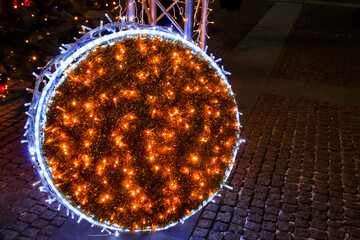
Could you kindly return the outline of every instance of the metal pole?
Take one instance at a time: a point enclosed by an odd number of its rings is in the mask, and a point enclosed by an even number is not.
[[[157,0],[154,0],[157,5],[165,14],[171,22],[178,30],[181,34],[185,34],[184,33],[180,26],[172,17],[166,10],[164,6]]]
[[[201,28],[200,37],[200,46],[202,50],[204,50],[206,46],[207,28],[207,20],[208,10],[209,0],[202,0],[202,6],[201,17],[200,30]]]
[[[135,19],[135,10],[136,4],[135,0],[127,0],[126,3],[126,20],[129,22],[133,22]]]
[[[193,31],[193,22],[194,14],[193,16],[194,10],[194,1],[192,0],[186,0],[185,5],[185,19],[184,34],[190,39],[192,39]]]
[[[170,10],[178,3],[178,0],[175,0],[166,10],[168,13],[169,11]],[[161,15],[157,17],[156,22],[158,22],[164,15],[165,17],[165,13],[161,13],[163,14],[159,14]]]
[[[152,25],[156,25],[157,23],[156,17],[157,15],[157,6],[155,0],[150,0],[150,12],[151,16],[150,23]]]

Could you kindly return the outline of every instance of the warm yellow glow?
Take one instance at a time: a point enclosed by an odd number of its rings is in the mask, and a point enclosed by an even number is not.
[[[164,226],[189,214],[213,193],[217,191],[225,173],[229,168],[239,129],[236,119],[236,108],[233,97],[221,78],[208,62],[202,59],[188,48],[174,42],[167,42],[157,38],[143,38],[122,40],[111,46],[98,48],[92,52],[75,68],[67,71],[67,78],[59,88],[48,113],[44,147],[53,178],[55,186],[75,205],[84,213],[93,215],[96,220],[102,222],[108,221],[131,229]]]

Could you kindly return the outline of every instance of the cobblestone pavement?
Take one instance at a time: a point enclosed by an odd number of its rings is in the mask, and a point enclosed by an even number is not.
[[[46,193],[40,193],[38,189],[32,186],[33,183],[39,180],[38,176],[29,159],[28,152],[25,144],[21,144],[20,141],[25,138],[21,135],[24,133],[23,127],[25,123],[25,115],[17,113],[17,109],[22,102],[16,83],[9,83],[9,88],[17,90],[8,96],[8,100],[2,102],[0,106],[0,239],[46,239],[62,225],[68,219],[64,211],[57,212],[58,205],[54,204],[50,206],[45,201],[47,197]],[[219,37],[211,41],[216,46],[215,42],[225,41],[217,44],[218,52],[224,47],[231,48],[233,44],[238,43],[251,29],[273,4],[262,1],[254,1],[246,0],[240,12],[228,13],[218,7],[214,12],[215,20],[219,22],[212,31],[216,32],[222,29],[223,34],[215,34]],[[218,24],[225,25],[225,21],[231,22],[236,21],[241,22],[241,27],[231,40],[227,39],[218,39],[225,34],[229,34],[234,28],[218,28]]]
[[[191,240],[210,239],[309,239],[360,239],[360,108],[355,106],[341,105],[263,94],[259,99],[242,133],[242,138],[247,139],[247,143],[242,145],[238,154],[238,163],[227,183],[234,189],[223,189],[221,197],[216,197],[214,203],[207,204],[192,233]],[[275,68],[272,76],[288,79],[354,87],[359,87],[359,70],[355,65],[359,66],[359,47],[356,42],[360,39],[360,35],[351,23],[360,19],[353,8],[338,8],[319,6],[305,6]],[[22,138],[25,116],[14,117],[21,100],[15,100],[0,106],[0,239],[46,239],[68,219],[64,211],[57,212],[57,203],[50,206],[45,202],[47,195],[39,192],[32,184],[39,179],[29,160],[26,146],[19,143]],[[208,33],[214,37],[208,41],[212,51],[219,56],[239,43],[256,23],[272,6],[274,2],[245,0],[241,10],[237,12],[227,12],[215,8],[212,20],[216,20],[216,25],[211,25]],[[311,47],[304,46],[311,43]]]
[[[350,3],[357,4],[360,2],[357,0],[318,0],[318,2],[322,2],[326,4],[327,3]],[[316,3],[316,0],[315,1]]]
[[[208,34],[210,37],[208,40],[209,50],[218,57],[224,56],[224,52],[233,48],[242,40],[275,3],[275,1],[261,0],[244,0],[239,11],[232,11],[228,12],[220,8],[219,0],[209,6],[214,9],[209,16],[209,21],[215,24],[208,24]]]
[[[255,108],[242,134],[243,138],[247,139],[247,144],[242,146],[239,153],[239,161],[237,167],[230,177],[229,184],[234,189],[225,191],[214,202],[205,207],[190,240],[210,239],[259,239],[360,239],[360,204],[359,200],[360,166],[360,107],[348,106],[303,100],[270,95],[262,95],[259,99]]]
[[[356,87],[360,87],[360,57],[360,30],[359,26],[360,18],[360,12],[359,8],[311,5],[304,5],[292,30],[285,46],[272,73],[272,77],[286,79],[341,86]]]
[[[40,191],[31,185],[35,182],[39,180],[38,176],[29,159],[28,152],[25,144],[19,143],[23,138],[25,118],[22,114],[21,117],[15,117],[19,105],[23,103],[21,98],[7,103],[0,106],[0,239],[46,239],[61,225],[66,221],[66,214],[62,211],[56,211],[57,205],[49,205],[45,201],[48,195],[38,192]]]

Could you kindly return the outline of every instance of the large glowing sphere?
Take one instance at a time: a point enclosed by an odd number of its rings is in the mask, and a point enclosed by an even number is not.
[[[29,112],[30,120],[29,148],[45,187],[53,199],[58,201],[71,211],[92,223],[111,230],[130,231],[151,231],[164,229],[186,219],[212,199],[225,182],[234,163],[239,140],[239,125],[238,113],[233,93],[222,71],[215,62],[194,44],[175,34],[160,28],[129,29],[125,31],[110,24],[105,34],[79,40],[81,44],[72,46],[57,62],[42,72],[51,80],[41,89],[39,85]]]

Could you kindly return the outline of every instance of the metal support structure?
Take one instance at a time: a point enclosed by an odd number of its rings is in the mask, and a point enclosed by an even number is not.
[[[150,21],[149,21],[151,25],[156,25],[158,20],[157,19],[157,6],[155,0],[150,0]],[[145,1],[147,0],[142,0]]]
[[[165,10],[168,12],[177,4],[179,0],[174,0],[173,3]],[[163,14],[159,14],[161,15],[157,17],[156,22],[158,22],[161,18],[165,16],[165,13],[161,13]]]
[[[200,27],[200,46],[202,50],[204,50],[206,46],[207,30],[207,22],[208,10],[209,0],[202,0],[201,18]]]
[[[134,22],[135,20],[135,16],[136,12],[135,7],[136,9],[136,4],[135,0],[127,0],[126,3],[126,20],[129,22]]]
[[[184,32],[180,25],[176,22],[173,18],[165,8],[158,0],[153,0],[161,10],[168,18],[171,22],[177,29],[181,34],[184,34]]]
[[[194,1],[192,0],[186,0],[185,5],[185,19],[184,30],[184,34],[188,37],[186,38],[192,39],[193,31],[194,12]]]
[[[195,40],[204,51],[205,51],[207,34],[208,14],[209,0],[171,0],[171,4],[165,8],[161,0],[139,0],[142,9],[140,13],[139,20],[140,23],[156,26],[161,19],[165,16],[170,21],[172,25],[180,34],[185,35],[187,39],[193,40],[194,35],[196,35]],[[136,9],[137,10],[136,0],[126,0],[126,22],[137,22]],[[180,14],[184,22],[184,26],[178,21],[176,16],[180,13]],[[146,12],[146,18],[144,15]]]

